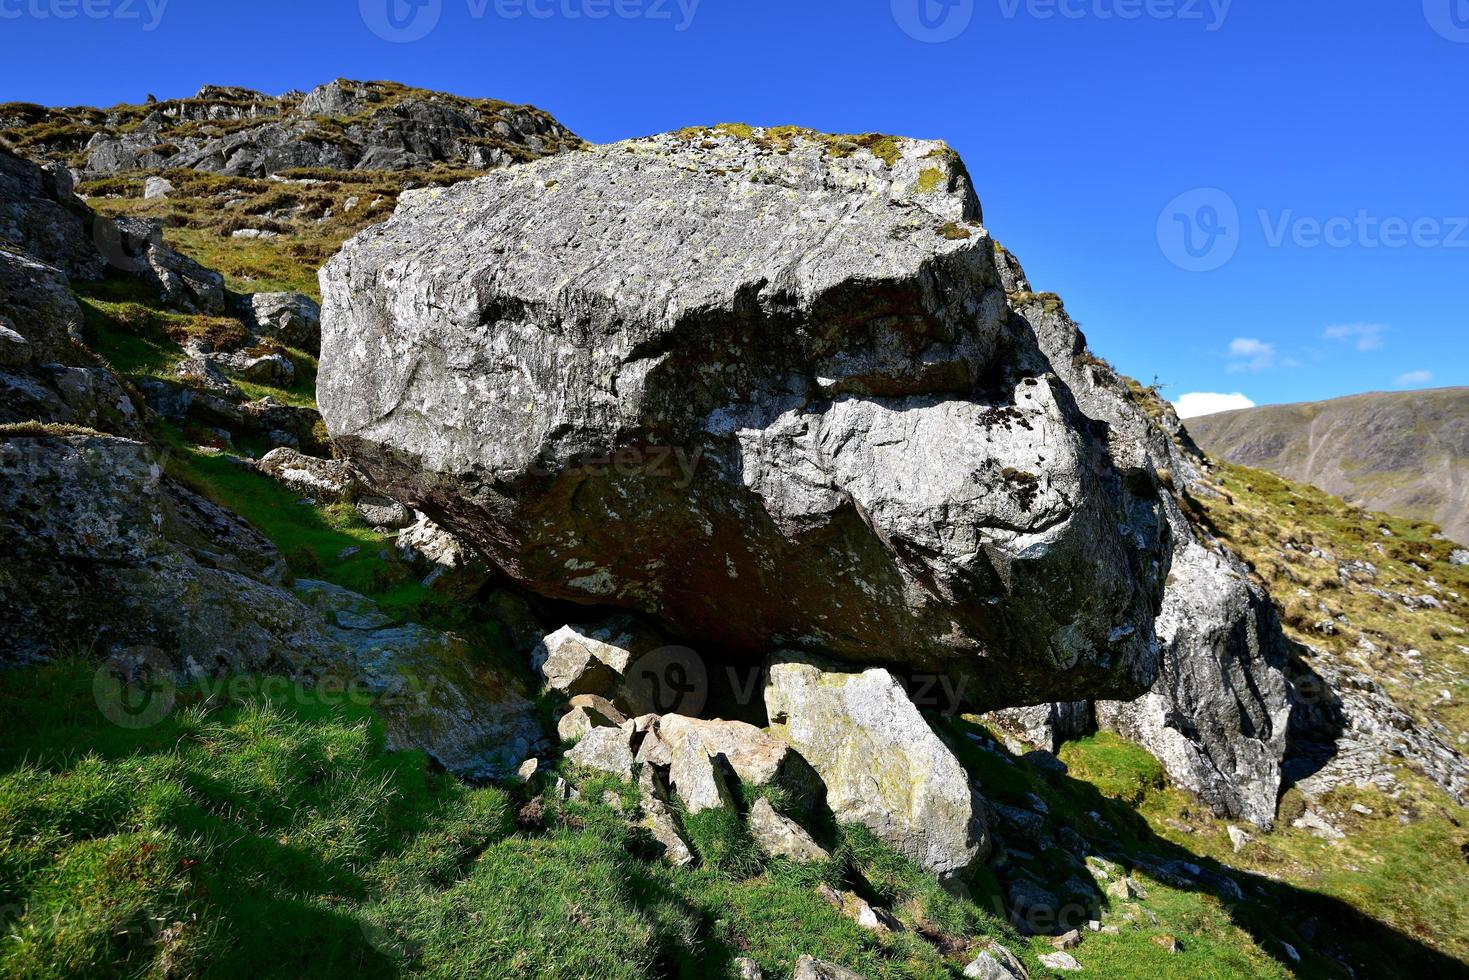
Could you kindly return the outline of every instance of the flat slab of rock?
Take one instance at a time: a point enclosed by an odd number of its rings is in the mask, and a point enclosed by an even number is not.
[[[839,673],[796,654],[779,654],[769,664],[765,700],[773,733],[785,739],[818,774],[826,787],[826,802],[839,822],[863,824],[904,855],[943,879],[960,878],[988,855],[991,843],[983,814],[984,803],[952,750],[936,735],[895,678],[886,670],[875,668],[859,673]]]
[[[312,457],[288,448],[282,447],[271,451],[256,464],[260,472],[272,477],[302,496],[322,501],[351,501],[361,489],[362,485],[351,464],[344,460],[330,460]]]
[[[787,859],[799,864],[816,863],[830,859],[830,853],[820,846],[807,831],[793,820],[777,812],[767,799],[761,797],[751,806],[747,822],[749,832],[756,842],[767,855]]]

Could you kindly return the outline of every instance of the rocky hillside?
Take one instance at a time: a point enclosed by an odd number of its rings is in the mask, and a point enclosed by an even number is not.
[[[1439,524],[1453,540],[1469,544],[1469,388],[1452,388],[1427,391],[1372,393],[1320,402],[1256,408],[1191,419],[1187,427],[1200,446],[1215,457],[1239,464],[1268,470],[1297,482],[1309,483],[1363,507]]]
[[[0,575],[0,704],[12,723],[0,747],[0,973],[218,975],[240,961],[348,975],[918,977],[1450,975],[1469,962],[1463,794],[1464,557],[1430,527],[1370,515],[1254,471],[1213,466],[1163,403],[1094,356],[1057,295],[1034,291],[1017,259],[990,238],[963,162],[937,141],[723,125],[527,160],[482,175],[449,166],[232,176],[171,168],[74,180],[59,160],[0,153],[0,496],[19,562]]]
[[[424,169],[437,164],[476,169],[493,168],[580,146],[581,141],[540,109],[488,100],[462,98],[386,82],[359,82],[340,79],[305,93],[293,92],[277,97],[241,88],[206,86],[193,97],[98,109],[83,107],[53,109],[25,103],[0,104],[0,140],[34,159],[61,162],[87,178],[146,170],[186,169],[235,177],[264,177],[295,169],[390,171]]]

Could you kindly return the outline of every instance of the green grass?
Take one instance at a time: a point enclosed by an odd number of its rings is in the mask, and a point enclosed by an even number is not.
[[[1062,749],[1060,757],[1069,767],[1072,775],[1090,784],[1104,795],[1134,806],[1142,803],[1149,795],[1165,788],[1165,774],[1162,764],[1146,751],[1110,732],[1100,732],[1094,735],[1067,743]]]

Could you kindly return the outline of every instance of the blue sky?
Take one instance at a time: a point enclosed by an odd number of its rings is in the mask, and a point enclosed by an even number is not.
[[[607,141],[698,123],[800,124],[832,131],[880,131],[947,139],[969,163],[992,233],[1022,258],[1037,289],[1061,292],[1097,352],[1142,381],[1161,380],[1169,393],[1240,393],[1259,404],[1331,397],[1366,390],[1469,384],[1469,97],[1469,0],[373,0],[0,0],[0,100],[96,105],[191,94],[203,83],[243,85],[271,92],[314,86],[335,77],[388,78],[426,87],[540,105],[588,140]]]

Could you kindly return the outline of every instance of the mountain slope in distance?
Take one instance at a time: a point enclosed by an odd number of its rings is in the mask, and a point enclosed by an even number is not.
[[[1229,462],[1264,469],[1295,481],[1309,483],[1363,507],[1438,523],[1454,541],[1469,542],[1469,386],[1422,391],[1364,394],[1320,402],[1254,408],[1189,419],[1187,429],[1204,451]]]

